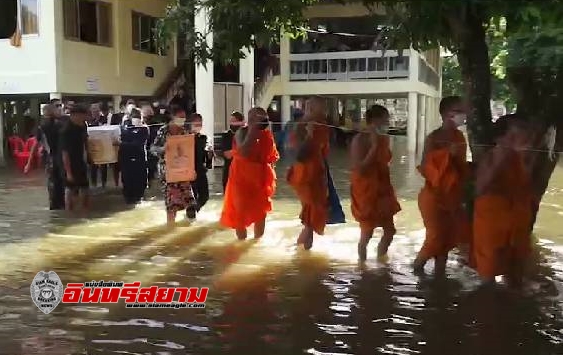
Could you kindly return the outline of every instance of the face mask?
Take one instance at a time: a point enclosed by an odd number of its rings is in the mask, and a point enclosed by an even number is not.
[[[202,127],[200,126],[193,126],[192,129],[193,132],[196,133],[200,133],[202,129]]]
[[[259,125],[259,129],[262,130],[266,130],[269,126],[269,120],[266,120],[262,121]]]
[[[142,124],[142,120],[139,118],[132,118],[132,124],[135,126],[141,126]]]
[[[386,135],[389,131],[389,125],[381,125],[376,128],[376,133],[383,135]]]
[[[172,123],[178,126],[183,126],[185,124],[186,118],[184,117],[174,117],[172,121]]]
[[[161,115],[164,115],[166,111],[166,109],[160,109],[159,111]]]
[[[136,107],[134,106],[136,105],[131,104],[127,105],[126,109],[126,113],[129,114],[131,114],[132,110]]]
[[[467,115],[462,113],[458,114],[456,114],[452,119],[456,126],[457,127],[464,125],[467,118]]]
[[[238,125],[231,125],[230,127],[230,131],[231,129],[234,133],[235,132],[241,127]]]

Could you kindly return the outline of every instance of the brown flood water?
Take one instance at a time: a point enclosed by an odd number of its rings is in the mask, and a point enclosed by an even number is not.
[[[480,289],[476,273],[460,264],[455,254],[450,257],[447,280],[433,280],[429,264],[426,277],[413,276],[410,264],[422,242],[424,232],[415,199],[421,182],[414,170],[414,158],[404,154],[404,138],[395,138],[392,176],[403,210],[397,217],[397,235],[390,249],[388,265],[380,265],[373,261],[377,237],[370,243],[367,265],[360,268],[357,263],[356,245],[359,231],[349,212],[347,160],[344,152],[334,151],[331,156],[331,168],[349,223],[330,227],[326,236],[317,238],[312,252],[297,251],[294,244],[299,228],[297,201],[283,181],[285,166],[279,165],[279,189],[265,237],[260,241],[238,242],[230,231],[222,230],[217,224],[221,206],[221,195],[214,196],[193,226],[165,231],[163,204],[158,198],[131,209],[124,206],[119,190],[111,189],[94,197],[94,211],[89,219],[71,219],[49,211],[41,172],[27,178],[13,172],[0,172],[0,354],[297,354],[473,354],[518,355],[563,354],[563,168],[557,168],[542,206],[536,230],[538,255],[534,263],[534,273],[521,293],[498,289]],[[96,280],[141,281],[143,285],[172,285],[210,288],[206,309],[126,309],[124,305],[80,304],[62,304],[50,315],[43,315],[30,300],[30,282],[39,270],[55,270],[64,283]],[[216,178],[211,190],[220,191],[220,180]]]

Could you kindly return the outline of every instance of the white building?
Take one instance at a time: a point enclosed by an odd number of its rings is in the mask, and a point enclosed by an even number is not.
[[[362,48],[342,48],[342,43],[328,44],[324,43],[316,48],[307,43],[299,44],[282,35],[278,57],[279,63],[270,67],[266,73],[259,73],[261,77],[254,90],[253,97],[254,105],[266,108],[272,104],[281,113],[282,123],[290,120],[292,111],[302,105],[302,98],[319,95],[329,99],[333,121],[343,115],[357,122],[364,115],[366,107],[374,103],[384,103],[392,114],[395,125],[406,127],[409,152],[421,150],[425,135],[440,125],[438,110],[441,93],[441,59],[439,48],[423,53],[411,49],[383,51],[374,47]],[[316,5],[308,9],[306,15],[314,26],[327,33],[314,33],[309,37],[346,37],[347,34],[335,34],[341,29],[359,37],[366,33],[372,33],[371,42],[378,27],[375,15],[385,16],[382,8],[369,9],[360,3],[343,5],[333,4]],[[196,70],[196,92],[202,97],[197,99],[198,111],[209,112],[203,117],[213,117],[213,98],[209,96],[212,75],[201,67]],[[203,33],[206,25],[204,11],[199,14],[199,28]],[[329,26],[333,27],[333,31],[326,31]],[[249,94],[245,86],[245,96]]]

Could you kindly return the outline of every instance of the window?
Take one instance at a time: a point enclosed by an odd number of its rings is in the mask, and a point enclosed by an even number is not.
[[[156,25],[157,27],[158,18],[157,18],[134,12],[132,14],[132,39],[133,49],[145,52],[164,56],[166,53],[165,46],[160,44],[157,39],[155,33]]]
[[[38,17],[38,0],[21,0],[20,5],[20,12],[21,28],[22,34],[38,34],[39,30]]]
[[[64,24],[65,38],[95,44],[110,46],[112,45],[112,9],[111,4],[99,1],[83,0],[66,0],[63,2],[64,10]]]

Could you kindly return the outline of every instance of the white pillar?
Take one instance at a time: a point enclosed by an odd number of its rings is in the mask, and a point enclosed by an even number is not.
[[[290,79],[290,40],[288,36],[281,33],[280,48],[280,73],[283,90],[285,94],[285,87]]]
[[[407,128],[408,146],[408,150],[409,154],[416,152],[417,144],[417,140],[418,108],[418,94],[415,92],[408,92],[408,115]]]
[[[113,113],[118,113],[120,110],[120,105],[122,100],[122,96],[120,95],[115,95],[112,97],[113,107]]]
[[[4,104],[1,100],[0,103],[0,167],[1,167],[5,166],[6,162],[5,161],[5,155],[4,148],[5,144],[4,129],[4,124],[5,126],[4,119]]]
[[[254,85],[255,81],[254,64],[254,49],[242,49],[245,54],[245,58],[239,60],[239,81],[243,86],[243,113],[245,116],[252,107],[256,105],[254,101]]]
[[[425,95],[418,95],[418,109],[417,140],[417,152],[421,152],[423,149],[424,142],[426,135],[426,123],[429,118],[427,114],[428,110],[428,97]]]
[[[285,95],[281,96],[281,120],[283,125],[284,125],[291,120],[291,100],[289,95]]]
[[[200,65],[196,64],[195,73],[195,85],[196,107],[198,113],[202,115],[203,121],[202,133],[207,135],[210,144],[213,145],[214,137],[214,125],[215,121],[214,108],[214,78],[213,61],[209,60],[205,65]],[[206,35],[207,45],[211,48],[213,45],[213,35],[209,29],[209,12],[206,7],[202,7],[196,12],[195,19],[195,31]]]
[[[57,100],[62,100],[62,93],[50,93],[49,96],[50,96],[50,100],[59,99]]]

